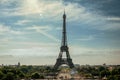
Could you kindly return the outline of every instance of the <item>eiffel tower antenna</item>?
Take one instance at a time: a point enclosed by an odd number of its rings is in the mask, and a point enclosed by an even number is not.
[[[59,55],[54,66],[54,68],[56,71],[59,67],[60,66],[63,64],[67,64],[71,69],[72,67],[73,69],[74,65],[71,58],[70,57],[69,50],[68,49],[67,40],[66,27],[66,17],[65,10],[64,8],[63,21],[63,25],[62,36],[62,40],[61,44],[60,51]],[[62,55],[65,54],[66,53],[66,58],[62,58]],[[65,53],[63,53],[64,51]]]
[[[65,13],[65,7],[64,9],[64,15]]]

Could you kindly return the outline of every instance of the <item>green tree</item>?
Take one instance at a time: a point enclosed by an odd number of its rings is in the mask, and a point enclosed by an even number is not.
[[[22,72],[21,71],[18,75],[21,79],[24,78],[25,78],[25,74]]]
[[[3,72],[0,71],[0,80],[5,76]]]
[[[100,72],[107,69],[104,68],[106,67],[101,66],[97,69],[100,71]]]
[[[108,80],[115,80],[114,77],[115,76],[110,75],[108,78]]]
[[[99,72],[96,70],[92,70],[91,74],[94,76],[99,76]]]
[[[115,69],[111,71],[111,75],[115,75],[119,74],[119,71],[116,69]]]
[[[89,78],[93,76],[90,74],[85,74],[85,77]]]
[[[40,77],[39,73],[35,72],[36,73],[33,73],[31,77],[32,79],[36,79],[40,78]]]
[[[29,72],[28,68],[26,67],[28,66],[23,66],[19,69],[24,73],[25,73],[25,74]]]
[[[100,76],[102,77],[106,76],[106,71],[104,70],[100,72]]]
[[[3,76],[5,77],[1,80],[15,80],[14,74],[12,72],[9,72],[5,75],[7,76]]]
[[[40,79],[44,79],[45,77],[42,75],[40,75]]]
[[[8,69],[6,68],[2,68],[1,71],[5,74],[7,74],[8,70],[7,72]]]

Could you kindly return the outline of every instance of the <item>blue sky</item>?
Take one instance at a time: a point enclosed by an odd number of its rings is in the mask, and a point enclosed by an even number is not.
[[[67,31],[68,43],[70,54],[75,64],[104,64],[102,63],[111,64],[120,64],[119,62],[120,54],[120,36],[119,38],[120,32],[120,5],[119,7],[120,1],[118,0],[0,0],[0,64],[16,64],[17,62],[21,62],[21,64],[35,64],[39,65],[43,64],[55,64],[57,58],[60,50],[59,49],[61,45],[62,29],[62,17],[65,9],[67,17]]]

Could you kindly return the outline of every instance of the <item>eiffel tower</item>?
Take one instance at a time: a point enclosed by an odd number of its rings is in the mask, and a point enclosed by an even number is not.
[[[64,10],[63,19],[63,26],[62,39],[60,50],[59,56],[58,57],[54,66],[54,68],[56,71],[59,67],[60,66],[63,64],[65,64],[69,66],[71,68],[75,67],[74,66],[74,65],[71,58],[70,59],[69,49],[68,51],[67,41],[66,28],[66,15]],[[66,58],[62,58],[62,55],[65,54],[66,53]],[[65,53],[63,53],[64,51]]]

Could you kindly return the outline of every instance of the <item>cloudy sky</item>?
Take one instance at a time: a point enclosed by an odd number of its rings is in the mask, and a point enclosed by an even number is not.
[[[75,64],[104,64],[102,63],[111,64],[120,64],[119,59],[120,61],[120,4],[120,0],[0,0],[0,64],[17,64],[17,62],[21,62],[21,64],[35,64],[39,65],[43,64],[55,64],[57,58],[60,51],[59,49],[61,45],[62,29],[62,16],[64,12],[64,8],[65,9],[67,17],[67,31],[68,43],[70,54],[72,59]]]

